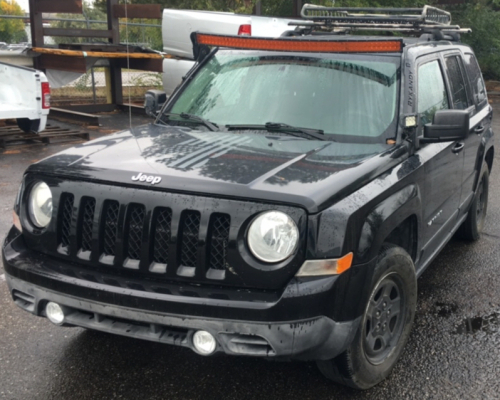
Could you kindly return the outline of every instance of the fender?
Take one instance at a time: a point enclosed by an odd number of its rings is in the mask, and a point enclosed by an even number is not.
[[[412,216],[416,216],[418,221],[418,226],[420,226],[421,216],[420,212],[421,208],[421,196],[419,188],[415,183],[407,186],[385,199],[373,209],[367,217],[362,229],[357,250],[357,259],[361,262],[372,259],[377,255],[381,246],[392,231],[408,218]]]

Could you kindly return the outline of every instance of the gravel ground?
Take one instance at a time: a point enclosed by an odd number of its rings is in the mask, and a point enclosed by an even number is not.
[[[312,363],[275,363],[257,359],[221,356],[208,358],[197,356],[190,350],[114,336],[75,328],[60,328],[20,310],[12,302],[0,270],[0,398],[11,399],[235,399],[319,399],[498,399],[500,391],[500,185],[498,160],[490,177],[490,201],[485,232],[479,242],[472,244],[452,240],[419,280],[419,297],[416,321],[406,350],[389,379],[369,391],[359,392],[338,386],[324,379]],[[0,241],[11,225],[11,207],[24,169],[32,162],[68,146],[49,145],[10,150],[0,156]],[[118,129],[125,119],[114,115],[100,133]],[[500,133],[499,106],[494,121],[496,133]]]

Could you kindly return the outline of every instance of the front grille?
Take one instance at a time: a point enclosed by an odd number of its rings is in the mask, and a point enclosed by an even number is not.
[[[62,193],[60,200],[60,209],[58,225],[58,246],[67,250],[58,253],[70,256],[75,255],[78,259],[130,270],[140,270],[146,273],[153,273],[157,276],[163,275],[173,277],[177,276],[190,278],[195,277],[212,280],[223,280],[227,265],[231,217],[227,214],[215,213],[207,215],[205,224],[209,224],[202,230],[202,212],[195,210],[181,210],[174,214],[171,208],[163,207],[155,207],[148,209],[144,204],[132,203],[126,204],[106,199],[100,201],[93,197],[85,196],[75,202],[74,194]],[[76,252],[71,255],[71,229],[76,220]],[[73,206],[79,202],[78,210]],[[79,218],[73,218],[74,212]]]
[[[94,198],[89,198],[85,197],[82,199],[81,214],[81,230],[79,244],[82,252],[90,252],[92,248],[92,234],[94,215],[96,202]]]
[[[181,259],[180,264],[184,267],[195,267],[197,263],[198,234],[200,223],[200,213],[195,211],[185,211],[182,220],[183,221],[181,231]]]
[[[103,243],[103,249],[102,247],[103,256],[115,256],[117,235],[119,206],[119,203],[116,201],[106,201],[104,204],[104,216]]]
[[[154,219],[155,223],[154,233],[153,256],[153,261],[158,264],[162,264],[167,265],[169,256],[169,243],[171,239],[171,225],[172,213],[170,209],[161,208],[158,211]]]
[[[144,206],[137,204],[133,204],[129,206],[128,218],[126,224],[128,228],[127,243],[127,255],[129,261],[139,261],[141,257],[142,237],[144,228],[145,208]],[[137,268],[138,264],[136,267],[137,262],[135,262],[133,268]]]
[[[212,230],[209,235],[209,249],[210,253],[209,258],[209,268],[216,270],[225,270],[226,266],[227,252],[229,240],[230,222],[230,216],[225,214],[216,214],[212,216],[213,221],[212,224]]]
[[[58,238],[60,245],[58,250],[60,253],[67,254],[70,244],[70,231],[72,220],[73,213],[74,195],[68,193],[64,193],[61,197],[60,205],[59,224],[59,236]]]

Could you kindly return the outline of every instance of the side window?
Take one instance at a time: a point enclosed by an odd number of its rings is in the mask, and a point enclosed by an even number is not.
[[[418,71],[418,113],[422,124],[432,123],[434,115],[437,111],[449,108],[448,98],[441,69],[437,60],[419,66]]]
[[[447,70],[451,88],[453,107],[455,109],[463,110],[468,108],[470,105],[467,96],[466,88],[465,83],[463,76],[461,72],[459,56],[450,56],[445,59],[446,61]]]
[[[475,100],[480,105],[484,103],[487,99],[486,90],[484,82],[480,68],[476,59],[473,54],[467,53],[465,56],[465,64],[466,70],[470,80]]]

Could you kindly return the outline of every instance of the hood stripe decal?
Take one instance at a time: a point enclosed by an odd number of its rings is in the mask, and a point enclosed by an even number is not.
[[[237,137],[232,136],[230,137],[226,137],[221,139],[219,138],[215,141],[212,139],[211,141],[203,140],[207,145],[207,147],[203,147],[202,149],[195,151],[183,157],[168,165],[170,167],[175,167],[180,164],[181,164],[199,154],[204,153],[223,144],[226,144],[226,142],[231,143],[242,139]]]
[[[177,167],[177,168],[184,169],[188,168],[192,165],[195,169],[197,165],[193,166],[193,163],[198,163],[201,159],[204,164],[205,160],[203,159],[207,159],[215,156],[214,152],[219,154],[216,155],[221,155],[226,153],[232,149],[237,145],[242,145],[249,142],[251,140],[248,138],[239,138],[239,140],[234,142],[228,143],[218,146],[212,148],[208,151],[196,157]]]

